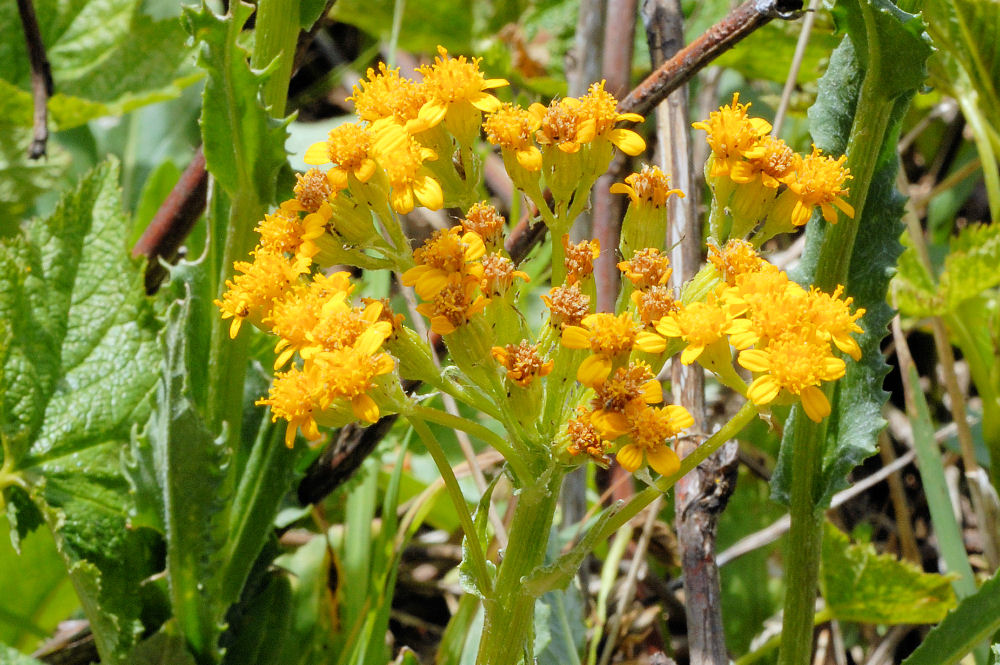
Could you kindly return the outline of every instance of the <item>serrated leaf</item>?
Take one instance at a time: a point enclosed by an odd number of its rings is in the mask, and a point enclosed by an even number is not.
[[[172,98],[201,77],[193,68],[183,28],[176,18],[160,20],[142,11],[141,0],[40,0],[34,3],[42,39],[46,47],[56,91],[49,101],[49,117],[52,129],[69,129],[98,117],[123,114],[147,104]],[[32,107],[29,64],[15,3],[3,3],[0,7],[0,25],[15,27],[13,38],[0,41],[0,113],[11,122],[26,127],[31,127]]]
[[[219,655],[217,642],[226,608],[237,599],[222,593],[222,581],[227,561],[224,554],[227,534],[227,500],[230,492],[227,468],[230,452],[225,446],[225,434],[212,436],[189,397],[185,320],[189,314],[187,301],[171,304],[161,339],[164,361],[162,375],[157,385],[155,409],[145,430],[134,438],[128,472],[135,491],[137,505],[156,515],[166,540],[166,569],[171,605],[179,627],[193,652],[201,659],[214,659]]]
[[[974,86],[983,97],[983,108],[997,110],[995,105],[998,100],[995,75],[1000,68],[1000,50],[997,45],[1000,41],[1000,5],[990,0],[925,0],[922,4],[922,10],[928,20],[928,30],[939,48],[966,72]],[[950,90],[955,82],[948,77],[940,77],[939,83]]]
[[[856,0],[842,2],[839,19],[847,27],[849,35],[833,53],[828,70],[820,81],[817,102],[808,112],[815,144],[825,153],[840,155],[846,150],[864,77],[877,76],[880,94],[871,103],[884,104],[888,121],[878,154],[859,224],[844,290],[866,313],[859,323],[865,332],[858,338],[863,354],[861,362],[847,362],[846,376],[837,383],[827,429],[817,507],[828,505],[834,493],[846,486],[846,474],[876,450],[876,438],[885,423],[880,410],[889,395],[880,386],[889,369],[883,359],[879,347],[893,313],[885,299],[889,281],[902,248],[898,240],[902,230],[903,199],[894,186],[899,161],[895,150],[904,113],[917,87],[922,84],[929,47],[922,37],[921,21],[879,0],[865,0],[864,11],[875,12],[877,29],[872,36],[858,35],[858,16],[862,10]],[[796,278],[803,283],[812,283],[828,227],[817,214],[807,227],[807,245]],[[801,417],[797,408],[787,423],[772,486],[772,497],[787,504],[794,418]],[[884,52],[891,48],[901,54],[880,59],[876,72],[864,70],[871,53]],[[863,47],[868,51],[859,57],[857,51]]]
[[[1000,225],[989,224],[967,226],[951,243],[950,248],[940,280],[940,290],[948,312],[957,307],[964,301],[1000,284],[1000,236]]]
[[[953,577],[923,572],[919,567],[888,554],[879,555],[870,544],[860,545],[851,544],[847,535],[827,522],[822,546],[821,589],[826,604],[834,618],[845,621],[885,624],[922,624],[939,622],[955,604],[955,595],[950,583]]]
[[[102,659],[108,663],[121,662],[142,627],[139,621],[141,603],[134,592],[141,580],[159,569],[154,554],[155,533],[128,529],[129,496],[119,465],[121,447],[133,423],[145,421],[159,357],[154,340],[156,324],[144,295],[142,267],[128,257],[123,241],[129,225],[121,212],[117,162],[111,160],[85,175],[76,189],[65,195],[50,218],[33,221],[22,235],[0,242],[0,317],[8,331],[2,350],[3,381],[0,385],[0,426],[10,467],[20,479],[32,504],[24,506],[25,495],[7,488],[5,495],[14,507],[12,525],[23,536],[25,523],[36,523],[40,515],[49,525],[92,627]]]
[[[924,317],[937,315],[942,312],[943,305],[933,276],[927,271],[907,236],[903,236],[903,243],[906,247],[898,262],[898,270],[891,283],[894,303],[905,316]]]
[[[950,665],[959,661],[976,646],[1000,629],[1000,575],[995,574],[992,578],[983,584],[975,594],[962,600],[954,610],[930,632],[917,649],[904,661],[904,665]]]
[[[231,198],[255,192],[257,202],[269,203],[273,197],[277,171],[287,161],[284,149],[287,120],[281,123],[270,116],[260,103],[259,90],[268,73],[252,71],[248,64],[248,55],[237,41],[244,25],[253,11],[253,6],[237,1],[230,4],[230,15],[222,17],[216,15],[206,5],[198,10],[185,6],[185,16],[189,31],[200,44],[199,63],[208,73],[204,91],[201,121],[204,152],[208,169]]]

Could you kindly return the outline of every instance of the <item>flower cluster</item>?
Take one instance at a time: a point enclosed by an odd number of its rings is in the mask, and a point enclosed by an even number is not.
[[[828,223],[837,223],[836,208],[850,218],[854,218],[854,208],[845,200],[850,191],[844,185],[851,175],[844,166],[845,156],[835,158],[824,155],[814,145],[811,155],[801,155],[793,150],[780,139],[770,135],[771,125],[766,120],[748,116],[749,103],[740,104],[737,92],[731,103],[710,114],[709,119],[692,125],[707,132],[707,140],[712,151],[706,167],[706,176],[712,185],[716,205],[725,208],[732,217],[732,226],[728,234],[714,234],[718,241],[724,237],[743,238],[764,223],[754,236],[754,244],[758,246],[778,233],[788,232],[807,223],[817,206]]]
[[[622,288],[613,312],[596,312],[594,265],[602,250],[597,240],[570,241],[569,230],[617,150],[634,157],[646,149],[641,136],[619,124],[643,120],[639,115],[617,112],[617,101],[598,82],[584,96],[522,107],[501,102],[491,92],[507,82],[483,76],[477,59],[451,56],[441,47],[437,58],[412,81],[386,65],[368,71],[351,96],[359,121],[341,124],[308,149],[304,160],[315,167],[298,176],[293,196],[258,223],[259,243],[216,303],[235,338],[245,322],[275,337],[274,381],[267,396],[256,403],[270,407],[273,419],[287,421],[286,444],[292,446],[297,432],[314,441],[321,427],[375,421],[386,412],[431,419],[433,410],[402,394],[401,379],[417,379],[499,420],[512,450],[576,465],[584,457],[606,465],[612,456],[630,472],[648,466],[661,475],[674,475],[681,466],[671,442],[695,422],[683,407],[666,403],[658,374],[675,353],[685,365],[698,362],[759,407],[801,400],[807,415],[817,421],[831,411],[821,385],[844,375],[843,353],[857,360],[860,310],[851,313],[851,299],[800,287],[756,253],[764,228],[749,242],[739,239],[710,247],[709,265],[685,289],[671,287],[672,270],[664,247],[668,205],[682,194],[656,166],[645,166],[610,189],[629,198],[619,248]],[[707,131],[712,154],[706,170],[716,197],[715,216],[732,218],[726,235],[743,238],[738,229],[800,225],[816,206],[830,222],[836,207],[850,215],[843,162],[818,154],[801,157],[770,135],[768,123],[749,117],[738,97],[696,127]],[[490,202],[479,201],[481,162],[474,145],[481,135],[497,149],[516,190],[533,204],[552,237],[551,285],[541,298],[548,310],[547,322],[531,321],[520,304],[522,292],[535,286],[505,248],[506,219]],[[388,299],[353,299],[355,287],[343,264],[369,271],[390,270],[420,298],[410,316],[424,317],[446,345],[452,367],[440,371],[431,345],[389,309]],[[460,222],[413,245],[400,217],[419,205],[433,210],[451,206],[465,212]],[[749,386],[739,376],[737,366],[754,373]]]

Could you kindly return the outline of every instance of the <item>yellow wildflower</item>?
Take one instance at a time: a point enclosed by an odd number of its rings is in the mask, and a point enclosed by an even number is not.
[[[739,365],[759,375],[751,384],[746,395],[754,404],[761,406],[771,403],[784,391],[800,399],[806,414],[812,421],[819,422],[831,412],[831,405],[819,386],[824,381],[833,381],[844,376],[846,368],[843,360],[831,355],[828,342],[793,333],[789,333],[770,341],[765,349],[752,349],[741,351],[738,359]]]
[[[307,343],[298,348],[301,357],[308,360],[325,351],[331,351],[350,346],[377,349],[387,337],[392,334],[393,326],[388,322],[379,320],[382,310],[382,303],[378,301],[371,302],[362,308],[352,307],[344,298],[332,298],[323,304],[315,325],[306,334]]]
[[[400,214],[405,214],[413,210],[417,202],[431,210],[438,210],[443,206],[444,198],[441,186],[423,162],[436,160],[437,156],[434,151],[421,145],[400,126],[390,121],[381,121],[373,126],[372,130],[377,137],[374,143],[374,149],[392,188],[390,199],[393,209]]]
[[[510,290],[516,277],[526,282],[531,280],[529,275],[522,271],[516,270],[512,260],[499,254],[487,254],[482,259],[482,279],[480,285],[482,292],[488,296],[500,296]]]
[[[392,372],[396,363],[387,353],[376,353],[381,341],[375,336],[362,340],[358,344],[320,353],[312,358],[318,375],[323,377],[324,389],[320,396],[320,405],[325,409],[330,407],[335,400],[344,400],[349,403],[354,416],[363,421],[371,423],[377,421],[380,415],[379,407],[368,393],[373,387],[377,377]]]
[[[603,382],[594,387],[595,395],[591,402],[592,411],[591,420],[603,437],[612,440],[627,433],[631,426],[625,410],[632,405],[655,404],[663,401],[662,385],[654,377],[649,365],[641,362],[634,362],[619,368]]]
[[[658,332],[666,337],[679,337],[688,344],[681,355],[681,363],[688,365],[698,359],[707,348],[720,342],[731,329],[735,318],[731,308],[720,302],[715,298],[714,294],[710,294],[707,301],[691,303],[668,315],[656,323],[655,327]]]
[[[582,281],[593,274],[594,267],[593,262],[597,259],[600,253],[600,242],[596,239],[574,243],[569,242],[569,234],[564,234],[561,240],[565,255],[566,283],[571,284]]]
[[[515,162],[519,167],[531,172],[538,172],[542,167],[542,154],[534,142],[534,135],[541,125],[541,117],[513,104],[504,104],[485,118],[483,125],[487,140],[493,145],[499,146],[509,172]]]
[[[607,441],[603,440],[600,434],[591,422],[590,415],[584,407],[578,407],[576,417],[567,421],[565,433],[561,439],[565,441],[566,449],[569,454],[575,456],[586,455],[602,466],[607,467],[609,460],[606,453],[610,445]]]
[[[857,361],[861,360],[862,352],[857,342],[850,333],[864,333],[863,329],[856,323],[867,311],[863,308],[859,308],[851,315],[850,308],[854,298],[848,297],[842,300],[843,286],[838,285],[833,294],[827,294],[812,286],[809,293],[809,319],[821,338],[830,340],[841,351]]]
[[[494,249],[502,247],[506,221],[493,205],[485,201],[477,203],[470,207],[464,219],[461,220],[461,224],[465,231],[478,234],[487,247]]]
[[[611,193],[628,195],[632,204],[660,208],[664,208],[670,196],[674,195],[684,198],[684,194],[681,190],[669,188],[669,176],[663,173],[657,166],[643,165],[640,172],[631,174],[625,178],[625,183],[614,183],[610,189]]]
[[[377,72],[372,68],[367,68],[366,77],[353,87],[353,94],[347,101],[353,101],[356,113],[362,120],[372,123],[385,118],[392,118],[397,122],[404,125],[417,117],[421,108],[427,101],[423,86],[410,79],[400,76],[399,68],[390,68],[384,63],[379,63]]]
[[[623,152],[631,156],[636,156],[642,153],[646,147],[645,142],[639,134],[631,130],[622,128],[615,128],[615,124],[621,121],[636,122],[642,122],[644,117],[635,113],[618,113],[617,109],[618,101],[604,89],[605,80],[590,86],[586,95],[580,98],[581,115],[594,120],[596,137],[609,141]]]
[[[654,248],[644,248],[635,253],[630,260],[617,263],[618,269],[625,275],[636,289],[646,290],[654,286],[662,286],[668,283],[672,271],[669,265],[669,257]]]
[[[593,387],[605,380],[612,371],[614,361],[627,355],[633,348],[650,353],[661,353],[665,348],[665,340],[656,334],[646,331],[636,325],[630,313],[626,312],[618,316],[607,313],[591,314],[584,318],[579,326],[572,325],[564,327],[562,331],[562,344],[568,348],[577,349],[589,348],[593,354],[582,362],[577,373],[577,381],[589,387]]]
[[[708,260],[716,268],[723,280],[730,286],[734,286],[739,275],[762,270],[765,265],[771,265],[761,258],[751,243],[740,239],[730,239],[722,249],[714,243],[708,244]]]
[[[349,176],[364,184],[374,175],[377,168],[373,153],[374,139],[369,129],[358,123],[344,123],[331,130],[326,141],[314,143],[307,150],[303,160],[309,165],[320,165],[332,162],[334,166],[326,174],[333,187],[339,190],[348,188]]]
[[[680,467],[680,459],[666,441],[674,437],[684,429],[694,424],[694,419],[686,409],[677,405],[669,405],[659,408],[652,408],[644,405],[629,410],[631,425],[629,436],[630,442],[620,448],[616,455],[616,459],[622,467],[631,472],[636,471],[645,462],[661,475],[668,476],[677,472]]]
[[[492,347],[491,352],[492,356],[507,370],[506,374],[507,378],[522,387],[528,387],[536,378],[540,378],[550,374],[555,364],[552,360],[544,361],[538,351],[538,344],[532,344],[523,339],[519,344],[509,344],[503,347],[497,346]]]
[[[711,112],[708,120],[693,123],[692,127],[708,132],[707,141],[714,153],[709,177],[729,176],[732,166],[741,161],[745,153],[751,150],[763,136],[771,131],[771,124],[761,118],[750,118],[747,113],[750,104],[739,104],[739,93],[734,93],[731,104],[723,106],[717,111]]]
[[[830,156],[823,156],[818,148],[814,146],[812,153],[805,157],[796,155],[795,178],[788,181],[788,189],[783,196],[794,201],[790,215],[792,225],[797,226],[804,225],[810,219],[814,207],[818,205],[825,220],[830,223],[837,223],[836,207],[850,218],[854,218],[855,210],[843,197],[849,194],[849,189],[842,187],[851,176],[848,169],[844,168],[846,154],[836,159]]]
[[[431,323],[431,331],[443,335],[451,334],[459,327],[468,323],[469,319],[475,315],[482,312],[488,301],[482,295],[476,296],[477,284],[468,280],[463,284],[449,283],[434,296],[432,302],[424,303],[417,307],[417,311],[427,317]]]
[[[742,153],[747,161],[737,161],[731,164],[730,178],[735,182],[743,184],[753,182],[759,177],[766,188],[777,189],[780,184],[789,182],[793,177],[796,153],[782,140],[768,134],[761,137],[757,144]]]
[[[428,100],[421,108],[417,119],[407,127],[408,131],[415,133],[435,126],[443,121],[448,129],[456,138],[461,145],[470,145],[478,134],[482,112],[494,112],[500,107],[500,100],[485,91],[508,85],[505,79],[486,79],[479,69],[480,57],[467,60],[464,56],[450,57],[444,47],[438,46],[438,55],[432,65],[418,68],[423,77],[422,85]]]
[[[319,389],[312,375],[297,368],[293,368],[287,372],[277,374],[269,390],[269,397],[257,400],[256,405],[271,406],[272,422],[276,422],[280,418],[288,422],[284,441],[288,448],[293,448],[296,431],[301,429],[303,436],[310,441],[315,441],[321,438],[313,412],[320,410],[315,397]]]
[[[252,323],[260,324],[269,312],[275,301],[283,297],[300,276],[309,271],[309,259],[303,257],[287,258],[282,254],[257,248],[253,253],[253,262],[235,262],[234,267],[239,274],[226,282],[227,290],[223,295],[221,300],[215,300],[214,304],[221,309],[223,319],[233,318],[230,327],[230,337],[235,338],[239,331],[244,320],[249,319]]]
[[[550,310],[550,324],[560,329],[568,326],[578,326],[590,312],[590,297],[581,291],[578,283],[551,288],[547,294],[540,297]]]
[[[480,236],[472,232],[462,234],[462,227],[452,227],[448,229],[436,231],[421,247],[414,251],[414,260],[417,265],[403,273],[401,280],[404,285],[413,286],[419,296],[425,300],[431,299],[446,285],[461,282],[470,276],[475,282],[483,278],[483,266],[475,262],[485,254],[485,246]]]
[[[582,146],[592,141],[596,135],[596,121],[591,117],[586,116],[579,99],[567,97],[550,103],[548,107],[534,102],[527,111],[537,120],[539,127],[535,134],[537,142],[545,148],[554,147],[567,154],[573,154],[579,152]]]
[[[653,327],[656,322],[671,313],[679,310],[680,306],[673,289],[665,286],[653,286],[644,291],[634,291],[630,298],[642,323],[648,327]]]

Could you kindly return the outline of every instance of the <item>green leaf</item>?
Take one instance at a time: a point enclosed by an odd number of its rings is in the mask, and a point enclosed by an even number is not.
[[[129,665],[196,665],[196,661],[187,649],[183,639],[161,630],[138,644],[133,650],[129,658]]]
[[[199,11],[185,6],[185,16],[189,31],[200,44],[199,63],[209,74],[204,90],[201,122],[207,168],[230,197],[254,195],[257,202],[266,203],[272,201],[277,171],[286,161],[284,146],[287,122],[274,121],[261,104],[258,91],[270,72],[253,72],[248,65],[248,53],[236,43],[243,27],[253,10],[252,6],[237,0],[230,5],[231,16],[218,17],[205,5]]]
[[[20,542],[20,555],[6,546],[0,547],[0,588],[4,588],[4,595],[0,602],[0,644],[8,644],[28,651],[54,632],[60,622],[78,608],[79,604],[60,556],[49,533],[38,530]],[[8,525],[0,522],[0,542],[6,542],[10,534]]]
[[[865,332],[858,340],[864,355],[859,363],[848,360],[845,377],[836,384],[824,450],[822,475],[816,500],[817,507],[828,505],[833,493],[846,486],[846,474],[876,450],[876,437],[885,424],[880,411],[888,395],[880,386],[889,369],[881,355],[880,342],[894,313],[886,302],[887,287],[901,249],[899,242],[903,204],[894,184],[899,162],[895,149],[905,111],[917,87],[922,84],[929,47],[922,36],[921,22],[882,0],[866,0],[860,7],[855,0],[846,0],[838,5],[837,20],[847,25],[849,35],[833,53],[828,70],[819,83],[819,95],[809,114],[815,144],[828,154],[843,154],[857,116],[867,117],[876,112],[886,119],[885,133],[877,138],[880,144],[857,149],[876,148],[871,178],[863,209],[855,211],[860,221],[847,273],[845,292],[854,299],[854,306],[867,310],[860,323]],[[824,243],[832,232],[817,212],[807,227],[807,245],[795,279],[807,285],[815,280]],[[786,427],[772,486],[772,497],[787,504],[788,498],[793,419],[801,416],[796,408]],[[863,79],[875,75],[877,98],[866,101],[877,108],[859,108]],[[857,17],[862,12],[874,12],[875,33],[867,36]],[[892,47],[894,54],[875,59],[874,54],[886,52]],[[865,62],[879,63],[872,71],[865,71]]]
[[[16,233],[22,220],[30,210],[37,197],[55,188],[70,162],[69,154],[52,141],[48,142],[47,157],[40,160],[32,160],[27,158],[27,149],[32,139],[32,130],[12,126],[6,122],[0,122],[0,236],[7,236]]]
[[[852,545],[848,536],[827,522],[822,547],[822,563],[820,583],[824,599],[834,618],[845,621],[885,624],[922,624],[939,622],[955,604],[955,594],[951,587],[952,576],[926,573],[912,563],[899,560],[890,554],[879,555],[870,544]]]
[[[275,565],[289,572],[293,596],[290,609],[291,623],[282,663],[313,663],[322,661],[322,653],[329,641],[329,637],[333,632],[329,625],[331,618],[328,605],[330,591],[328,586],[331,564],[327,539],[319,534],[291,553],[282,555],[275,560]]]
[[[141,0],[39,0],[34,3],[42,39],[50,62],[55,91],[48,104],[51,128],[67,129],[102,116],[123,114],[147,104],[172,98],[201,77],[193,68],[183,28],[176,18],[159,20],[141,11]],[[0,43],[0,114],[11,122],[26,127],[31,127],[33,103],[30,88],[30,69],[15,3],[3,3],[0,7],[0,25],[14,27],[15,34]]]
[[[976,646],[988,638],[1000,628],[1000,575],[995,575],[982,585],[975,594],[962,600],[948,616],[930,632],[918,648],[904,661],[904,665],[948,665],[956,663]]]
[[[146,530],[128,528],[129,490],[120,470],[120,450],[133,424],[145,421],[159,357],[154,340],[156,324],[144,295],[142,266],[129,258],[122,241],[129,226],[121,211],[117,161],[108,161],[84,176],[77,188],[65,195],[49,219],[32,221],[23,235],[0,242],[0,317],[6,331],[0,354],[4,382],[0,383],[0,432],[4,445],[5,465],[33,503],[25,506],[23,493],[4,487],[13,529],[24,536],[24,527],[43,517],[53,533],[90,623],[103,661],[120,663],[140,630],[141,601],[135,592],[141,580],[160,569],[155,554],[156,535]]]
[[[900,310],[911,317],[942,316],[956,310],[967,300],[977,297],[983,292],[1000,284],[1000,271],[996,270],[1000,262],[1000,226],[983,224],[965,227],[952,241],[937,285],[920,262],[914,250],[908,249],[900,260],[900,272],[894,279],[894,290]]]
[[[237,598],[223,593],[223,573],[227,564],[225,553],[227,542],[227,501],[231,492],[227,470],[229,456],[224,433],[213,437],[189,397],[185,321],[189,313],[187,301],[173,303],[167,313],[167,324],[162,333],[163,373],[157,385],[156,407],[145,430],[133,439],[128,473],[136,494],[136,504],[147,518],[154,515],[165,537],[169,594],[175,618],[190,647],[199,660],[211,660],[218,655],[218,640],[225,611]]]

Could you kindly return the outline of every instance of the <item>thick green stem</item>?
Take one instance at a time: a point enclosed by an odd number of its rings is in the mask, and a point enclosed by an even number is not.
[[[537,596],[523,583],[523,579],[543,563],[549,534],[558,500],[563,473],[554,467],[550,467],[549,473],[534,484],[521,492],[514,512],[509,535],[509,547],[499,567],[497,582],[492,594],[483,601],[485,614],[484,626],[476,665],[516,665],[523,655],[532,651],[534,609]]]
[[[288,92],[288,87],[295,55],[299,30],[300,4],[299,0],[260,0],[257,4],[257,16],[255,24],[255,41],[251,61],[253,67],[259,69],[265,68],[278,58],[274,65],[275,69],[263,85],[262,95],[265,105],[273,117],[279,118],[284,116]]]
[[[468,550],[475,572],[478,587],[487,594],[492,587],[484,552],[478,539],[472,517],[453,470],[437,440],[425,423],[417,414],[404,414],[430,454],[439,470],[446,488],[458,514],[468,545]]]
[[[823,513],[818,504],[818,482],[821,476],[822,453],[826,432],[825,420],[819,424],[810,420],[799,410],[793,427],[790,502],[790,525],[785,576],[786,593],[782,633],[782,644],[779,665],[796,665],[810,662],[814,613],[822,535]]]

